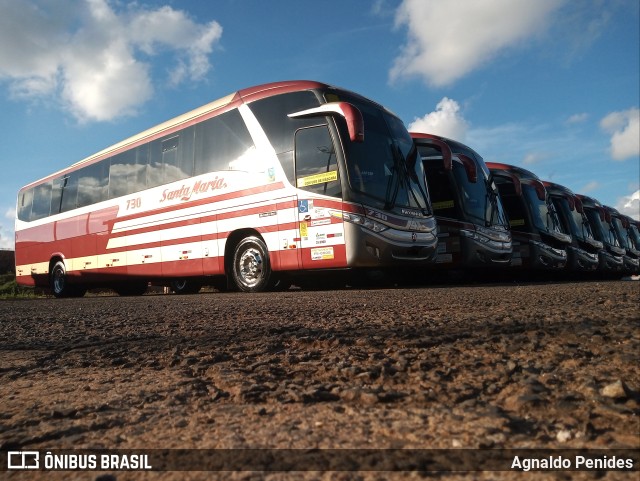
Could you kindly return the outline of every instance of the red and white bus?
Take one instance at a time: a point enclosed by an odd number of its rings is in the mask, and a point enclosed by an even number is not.
[[[50,287],[56,297],[81,296],[92,286],[112,286],[120,295],[142,294],[150,282],[172,286],[175,292],[198,291],[202,283],[224,279],[228,286],[244,291],[260,291],[274,288],[292,273],[331,269],[350,270],[419,265],[433,260],[437,243],[436,227],[427,193],[420,181],[412,139],[400,119],[380,105],[352,92],[313,81],[292,81],[267,84],[241,90],[143,132],[23,188],[18,192],[16,225],[16,274],[19,285]]]

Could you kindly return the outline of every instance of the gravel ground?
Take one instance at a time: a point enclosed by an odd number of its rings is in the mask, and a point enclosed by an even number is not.
[[[561,448],[640,449],[639,282],[602,282],[522,284],[367,290],[301,291],[262,294],[206,293],[190,296],[150,295],[134,298],[96,296],[77,299],[0,300],[0,450],[29,449],[135,449],[338,448],[342,449]],[[334,480],[423,479],[427,473],[413,472],[81,472],[28,473],[0,471],[0,478],[16,480],[65,479],[112,481],[206,479],[270,480],[311,479]],[[515,472],[430,473],[440,479],[638,479],[638,472]]]

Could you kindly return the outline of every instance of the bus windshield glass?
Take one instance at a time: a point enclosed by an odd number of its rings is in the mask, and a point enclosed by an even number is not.
[[[640,232],[637,225],[633,224],[630,224],[628,229],[629,239],[633,246],[636,250],[640,250]]]
[[[599,213],[597,209],[590,208],[586,208],[585,211],[591,225],[594,229],[594,233],[598,239],[605,244],[613,246],[619,246],[617,239],[613,236],[609,225],[606,221],[602,221]]]
[[[549,232],[553,232],[562,233],[557,215],[557,213],[553,207],[544,200],[540,200],[534,186],[523,183],[522,188],[523,193],[530,207],[532,219],[535,226],[539,229]]]
[[[508,223],[497,187],[482,157],[474,151],[463,144],[450,139],[446,141],[454,154],[462,154],[475,161],[477,170],[477,179],[475,183],[470,182],[464,166],[454,161],[453,173],[461,190],[463,207],[466,214],[473,220],[482,222],[485,226],[500,225],[506,228]]]
[[[470,182],[467,172],[462,163],[455,161],[453,164],[453,172],[460,195],[463,209],[468,219],[480,225],[488,226],[495,225],[506,225],[506,217],[495,184],[486,177],[484,170],[478,170],[478,178],[476,182]]]
[[[360,196],[377,201],[384,209],[405,208],[414,209],[424,215],[430,215],[430,204],[427,193],[422,187],[415,169],[417,156],[412,140],[403,123],[394,115],[372,103],[341,93],[340,100],[350,102],[362,112],[364,123],[364,142],[346,142],[346,164],[350,186],[356,198]],[[328,95],[328,100],[333,101],[334,95]]]
[[[612,217],[611,223],[611,227],[614,231],[615,237],[619,240],[620,246],[626,249],[630,249],[631,247],[628,235],[627,230],[623,227],[621,219],[617,217]]]
[[[579,238],[584,240],[591,239],[595,239],[594,234],[588,219],[584,213],[580,213],[577,209],[570,212],[569,220],[571,224],[572,234]],[[568,201],[565,199],[563,199],[567,206],[568,208]]]

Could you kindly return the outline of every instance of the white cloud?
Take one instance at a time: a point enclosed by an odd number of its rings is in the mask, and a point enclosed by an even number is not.
[[[422,132],[441,136],[464,142],[469,125],[460,112],[460,105],[454,100],[444,97],[436,106],[436,110],[427,114],[423,117],[414,119],[409,125],[409,131]]]
[[[602,119],[600,123],[601,128],[606,132],[612,135],[610,142],[610,151],[611,157],[615,160],[623,160],[640,155],[640,109],[636,108],[632,108],[628,110],[619,112],[612,112]]]
[[[579,194],[587,194],[596,190],[600,187],[600,183],[596,181],[591,181],[585,185],[576,192]]]
[[[545,159],[549,158],[549,155],[544,153],[536,152],[532,152],[534,153],[527,153],[523,159],[522,162],[523,165],[532,165],[536,164]]]
[[[631,217],[637,220],[640,220],[640,190],[637,190],[629,196],[625,196],[619,199],[618,200],[615,206],[616,209],[623,214]]]
[[[418,76],[435,86],[448,85],[472,71],[486,64],[502,52],[520,45],[549,26],[551,14],[561,6],[565,0],[464,0],[451,1],[430,0],[404,0],[396,12],[396,26],[406,26],[408,30],[408,39],[390,72],[391,81],[404,77]]]
[[[134,3],[125,10],[118,10],[120,3],[103,0],[41,0],[30,2],[18,2],[11,0],[0,0],[0,80],[8,81],[11,94],[18,98],[41,99],[54,98],[81,121],[104,121],[132,113],[153,95],[154,87],[149,57],[170,54],[170,59],[165,64],[171,66],[166,83],[173,84],[188,81],[199,81],[205,78],[211,67],[209,58],[222,33],[222,28],[217,22],[197,23],[182,11],[166,6],[151,10]]]
[[[585,122],[589,117],[590,116],[586,113],[578,113],[580,114],[575,114],[570,116],[565,123],[570,124],[576,124]]]
[[[15,245],[14,232],[14,226],[13,224],[15,216],[15,209],[9,207],[4,214],[4,218],[0,222],[0,249],[9,249],[13,250]]]

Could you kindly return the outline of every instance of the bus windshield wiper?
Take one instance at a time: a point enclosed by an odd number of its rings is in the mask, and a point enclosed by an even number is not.
[[[393,168],[390,176],[387,182],[387,186],[385,196],[385,204],[384,209],[387,210],[392,209],[395,205],[399,191],[401,180],[400,176],[401,174],[400,164],[402,161],[398,159],[398,153],[394,144],[390,145],[393,162]],[[392,188],[394,184],[395,179],[395,186],[392,193]]]

